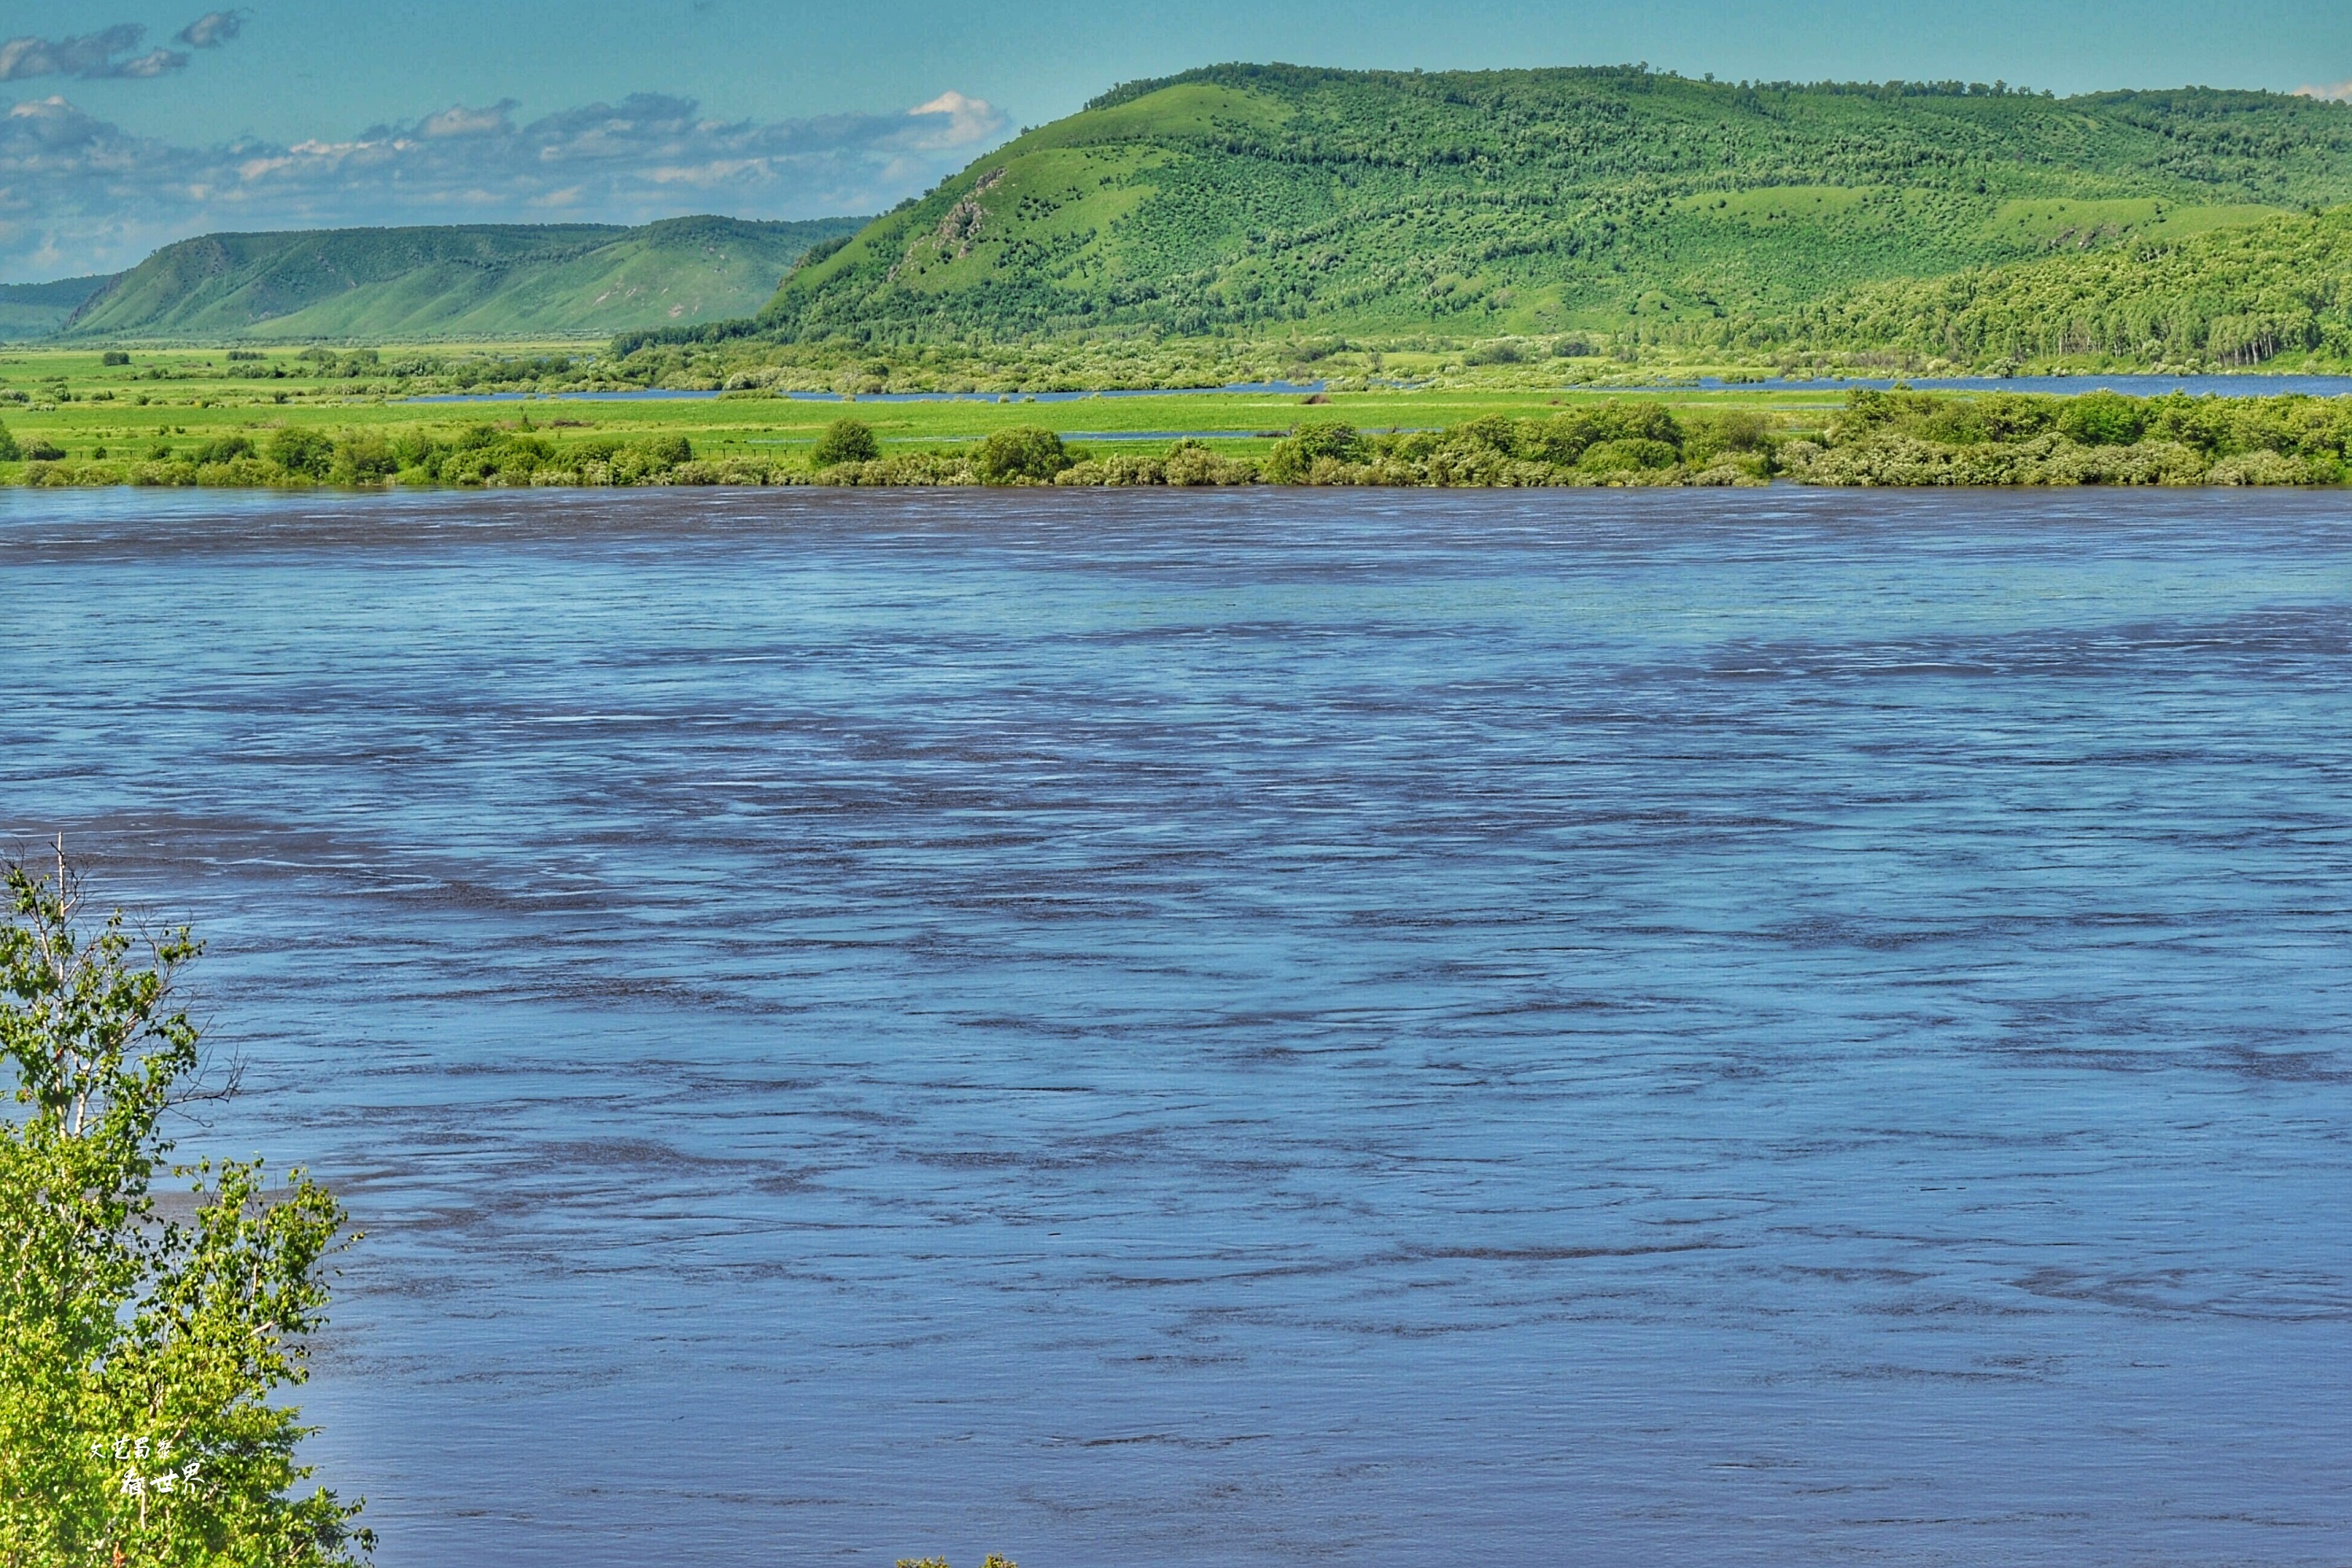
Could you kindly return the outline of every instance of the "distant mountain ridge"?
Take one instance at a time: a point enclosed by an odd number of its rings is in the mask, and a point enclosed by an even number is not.
[[[748,314],[771,298],[786,270],[813,247],[856,232],[865,221],[850,217],[778,223],[692,216],[630,228],[614,226],[462,226],[209,235],[170,245],[87,294],[57,328],[60,340],[386,341],[542,336],[599,336],[647,327],[687,326]]]
[[[0,342],[46,337],[56,331],[89,299],[113,283],[119,274],[89,276],[34,284],[0,285]]]
[[[1626,68],[1422,74],[1227,65],[1120,87],[1075,116],[1028,132],[793,274],[755,321],[723,330],[802,342],[843,336],[877,342],[1097,331],[1438,331],[1451,336],[1598,331],[1620,337],[1778,314],[1861,287],[2231,228],[2352,199],[2352,106],[2271,93],[2192,89],[2053,97],[1975,84],[1731,84]]]

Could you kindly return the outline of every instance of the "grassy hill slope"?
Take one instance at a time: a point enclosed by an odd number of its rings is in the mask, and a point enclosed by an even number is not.
[[[97,275],[37,284],[0,285],[0,341],[18,342],[47,337],[62,326],[88,300],[111,284],[117,275]]]
[[[476,226],[206,236],[164,247],[82,305],[63,331],[72,340],[420,340],[583,335],[740,318],[770,299],[784,271],[814,245],[856,231],[860,219],[768,223],[688,216],[631,229],[604,226]]]
[[[1233,65],[1118,89],[1078,115],[1024,135],[793,275],[760,318],[759,330],[782,338],[891,341],[1131,327],[1180,334],[1276,328],[1480,333],[1609,331],[1782,311],[1871,281],[1920,277],[2257,223],[2285,211],[2352,200],[2352,106],[2269,94],[2191,89],[2065,98],[1966,87],[1751,86],[1698,81],[1630,68],[1414,75]]]

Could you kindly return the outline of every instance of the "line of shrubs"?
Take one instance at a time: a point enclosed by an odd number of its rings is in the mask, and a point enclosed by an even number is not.
[[[33,487],[117,484],[235,488],[371,487],[394,482],[464,487],[546,484],[775,483],[766,464],[697,463],[689,440],[675,434],[630,440],[604,436],[563,442],[532,432],[481,425],[450,440],[420,431],[338,433],[300,426],[280,427],[259,441],[244,435],[225,436],[192,447],[162,442],[143,456],[72,460],[52,446],[22,447],[0,428],[0,461],[27,461],[23,482]]]
[[[1342,485],[1465,487],[1762,484],[1777,475],[1821,485],[2302,484],[2341,482],[2352,469],[2352,399],[1996,395],[1970,397],[1858,389],[1821,431],[1794,437],[1763,410],[1731,408],[1680,414],[1655,401],[1606,401],[1534,418],[1491,415],[1444,430],[1368,434],[1336,419],[1300,424],[1262,459],[1223,456],[1198,440],[1179,440],[1160,454],[1080,455],[1054,432],[1032,426],[1001,430],[967,447],[886,455],[871,427],[846,417],[827,429],[806,463],[741,457],[698,458],[684,436],[569,437],[484,424],[447,439],[419,429],[340,433],[288,426],[259,440],[237,434],[183,450],[164,442],[141,459],[68,461],[55,447],[23,447],[0,427],[0,461],[27,460],[27,485],[120,484],[242,487],[405,484],[463,487],[571,485],[1087,486]]]
[[[871,430],[854,420],[837,421],[811,455],[818,484],[1051,484],[1059,486],[1347,485],[1477,487],[1585,484],[1760,484],[1772,474],[1778,438],[1767,416],[1748,411],[1725,411],[1680,419],[1660,403],[1612,401],[1539,419],[1491,416],[1444,431],[1370,435],[1336,419],[1299,425],[1261,461],[1222,456],[1197,439],[1179,440],[1160,456],[1124,453],[1081,458],[1051,432],[1026,427],[997,432],[968,452],[883,456]]]
[[[1818,440],[1787,441],[1776,454],[1783,472],[1802,483],[1893,487],[2081,485],[2294,485],[2339,483],[2352,471],[2352,399],[2299,396],[2231,398],[2175,394],[2137,399],[2105,390],[2072,396],[2001,394],[1960,397],[1901,390],[1855,389]]]

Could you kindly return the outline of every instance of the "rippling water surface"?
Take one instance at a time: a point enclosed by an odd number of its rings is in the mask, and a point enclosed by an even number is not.
[[[2333,1563],[2352,1558],[2352,515],[2339,495],[1835,496],[1832,495],[543,495],[262,500],[12,493],[0,507],[10,744],[0,754],[0,831],[68,834],[117,892],[202,926],[204,1013],[248,1061],[246,1097],[184,1147],[300,1157],[332,1177],[365,1226],[308,1402],[327,1479],[369,1497],[386,1568],[822,1563],[1003,1550],[1031,1568],[1135,1564]]]

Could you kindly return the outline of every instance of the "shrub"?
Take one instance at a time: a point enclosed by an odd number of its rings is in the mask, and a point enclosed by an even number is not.
[[[117,350],[111,350],[103,352],[100,357],[101,365],[109,367],[126,366],[131,363],[128,353]]]
[[[844,462],[863,462],[877,460],[881,456],[879,442],[871,427],[860,421],[845,417],[833,423],[819,440],[812,455],[813,466],[822,468]]]
[[[194,461],[200,466],[211,464],[226,464],[238,458],[250,458],[257,455],[255,446],[249,438],[240,436],[217,437],[200,448],[194,456]]]
[[[4,426],[0,426],[0,462],[13,462],[21,460],[25,450],[10,432]]]
[[[318,479],[327,478],[334,463],[334,443],[324,432],[299,426],[289,426],[275,432],[268,443],[266,455],[289,474]]]
[[[2147,425],[2147,404],[2105,389],[2069,399],[2057,419],[2059,431],[2072,440],[2085,446],[2127,446],[2139,441]]]
[[[1349,465],[1365,463],[1371,457],[1370,446],[1355,427],[1339,420],[1309,421],[1295,427],[1290,437],[1277,444],[1268,458],[1264,473],[1270,483],[1297,484],[1308,482],[1319,459]]]
[[[63,460],[67,455],[65,450],[45,437],[36,437],[24,449],[24,456],[27,460],[38,462],[46,461],[51,462]]]
[[[2297,485],[2309,482],[2312,477],[2309,468],[2301,460],[2265,450],[2257,450],[2221,459],[2213,465],[2207,479],[2210,484],[2224,486]]]
[[[1048,482],[1074,462],[1057,434],[1039,427],[1018,426],[991,434],[974,454],[973,466],[982,484],[998,485]]]
[[[376,484],[390,478],[401,467],[388,442],[381,434],[373,433],[347,434],[336,444],[330,477],[336,484]]]
[[[1259,477],[1256,468],[1246,460],[1223,458],[1198,440],[1181,440],[1171,447],[1161,466],[1166,484],[1177,487],[1200,487],[1250,484]]]
[[[651,467],[671,467],[692,460],[693,455],[691,445],[686,436],[657,437],[637,443],[635,448]]]
[[[1622,473],[1669,468],[1678,461],[1675,447],[1661,440],[1636,438],[1622,438],[1597,443],[1584,452],[1578,467],[1593,473]]]

